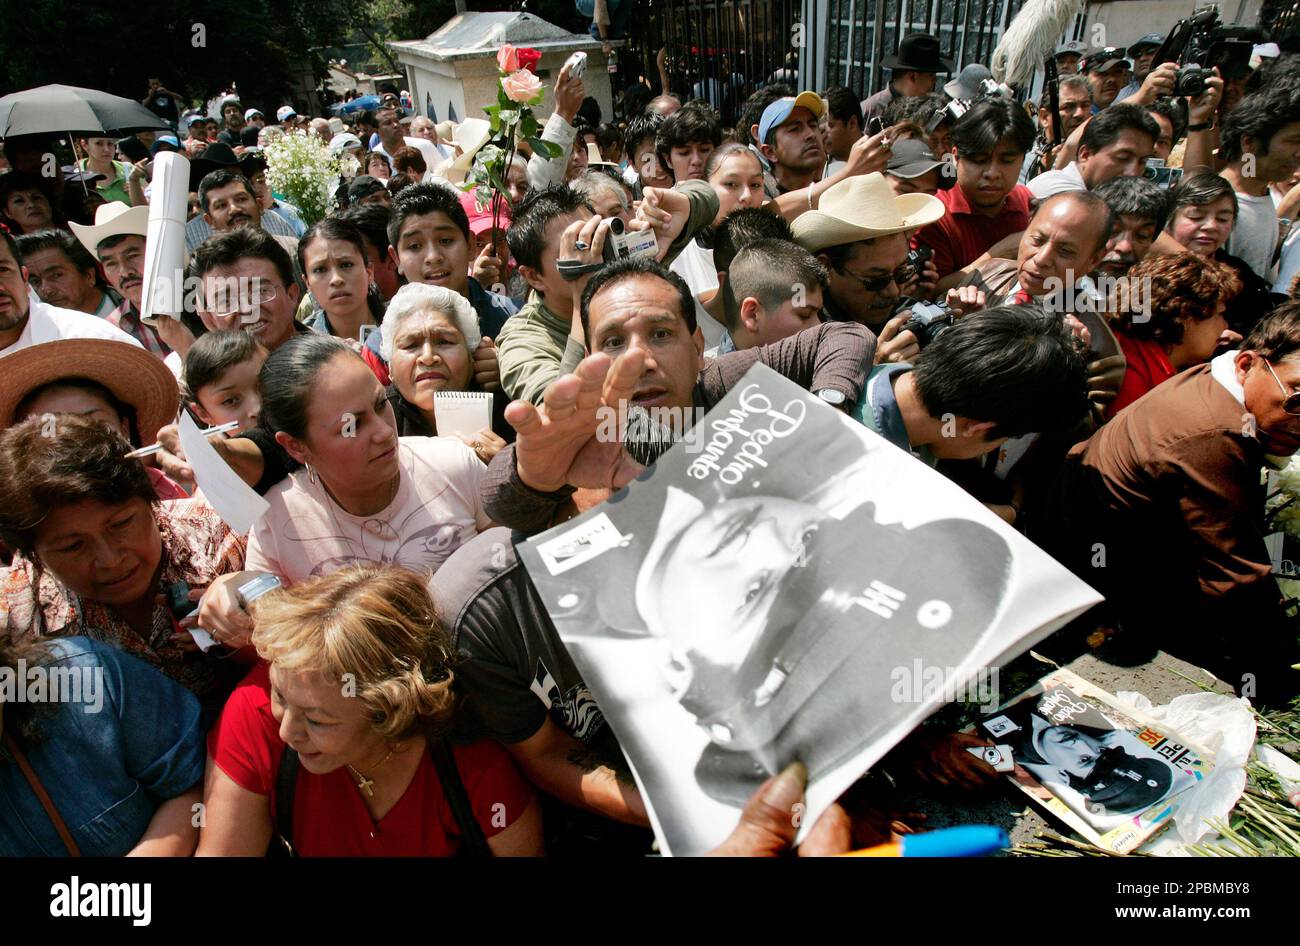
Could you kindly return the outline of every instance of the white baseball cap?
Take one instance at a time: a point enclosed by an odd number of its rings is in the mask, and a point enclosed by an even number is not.
[[[296,117],[297,114],[293,107],[288,105],[284,105],[277,109],[276,116],[278,122],[283,122],[292,117]]]

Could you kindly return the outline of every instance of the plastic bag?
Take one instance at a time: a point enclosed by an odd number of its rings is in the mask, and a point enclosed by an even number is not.
[[[1203,782],[1188,793],[1173,818],[1179,840],[1184,843],[1196,843],[1212,831],[1208,820],[1225,820],[1243,793],[1247,778],[1245,767],[1256,739],[1256,719],[1247,699],[1212,693],[1183,694],[1159,708],[1139,692],[1125,691],[1116,694],[1118,700],[1165,724],[1174,732],[1214,754],[1215,768]]]

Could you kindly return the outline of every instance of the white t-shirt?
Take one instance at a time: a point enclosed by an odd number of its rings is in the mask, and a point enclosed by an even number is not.
[[[1239,210],[1235,224],[1226,247],[1228,253],[1241,259],[1257,274],[1268,281],[1272,268],[1272,260],[1278,238],[1278,218],[1272,198],[1268,193],[1257,197],[1237,192]]]
[[[719,286],[712,250],[701,247],[695,240],[691,240],[668,267],[686,281],[693,294],[697,296],[711,293],[717,290]]]
[[[57,307],[41,302],[37,296],[29,291],[29,310],[27,322],[19,339],[9,346],[0,350],[0,358],[31,346],[61,339],[78,338],[107,339],[128,343],[138,348],[143,347],[137,340],[98,316],[77,311]]]
[[[247,569],[271,572],[288,584],[331,573],[353,564],[396,564],[431,576],[456,549],[492,524],[482,505],[480,486],[487,468],[467,445],[453,437],[402,437],[399,443],[401,482],[390,506],[375,515],[360,517],[346,512],[328,496],[319,478],[313,484],[304,469],[292,474],[265,494],[270,507],[251,531],[246,557]]]
[[[1070,191],[1082,191],[1088,189],[1076,162],[1070,162],[1066,167],[1059,170],[1045,172],[1031,179],[1026,185],[1036,200],[1040,202],[1055,194]]]

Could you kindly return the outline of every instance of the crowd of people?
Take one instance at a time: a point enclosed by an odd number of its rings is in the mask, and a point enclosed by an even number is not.
[[[649,815],[617,743],[514,550],[517,543],[604,501],[665,451],[759,361],[949,477],[1106,597],[1052,640],[1138,653],[1157,648],[1204,666],[1257,701],[1284,703],[1296,693],[1296,634],[1264,543],[1261,469],[1300,448],[1300,235],[1288,232],[1300,195],[1300,55],[1257,55],[1242,75],[1214,75],[1197,96],[1176,96],[1177,65],[1151,65],[1162,36],[1144,36],[1127,49],[1059,46],[1055,95],[1022,102],[977,63],[955,71],[933,36],[909,34],[889,60],[886,88],[804,90],[777,80],[751,91],[730,128],[699,89],[626,90],[621,115],[606,115],[566,68],[548,92],[550,158],[522,143],[494,205],[484,206],[465,180],[491,133],[480,119],[434,125],[393,90],[375,110],[328,118],[218,96],[203,110],[153,78],[142,102],[174,130],[75,141],[79,163],[42,175],[50,137],[5,139],[0,194],[0,669],[42,665],[101,675],[110,712],[85,714],[78,705],[0,702],[0,790],[12,815],[0,821],[0,854],[409,855],[650,852]],[[192,165],[186,273],[199,289],[181,318],[142,318],[152,159],[171,149]],[[359,174],[333,183],[340,208],[313,224],[268,185],[262,147],[297,133],[358,157]],[[984,741],[926,727],[890,753],[890,772],[957,793],[990,790],[998,773],[964,749]],[[268,508],[247,534],[231,528],[202,495],[178,428],[185,412],[202,427],[233,426],[208,442]],[[774,853],[794,840],[783,815],[802,793],[800,760],[780,758],[721,853]],[[883,840],[896,829],[888,797],[850,794],[819,821],[804,849],[815,853]],[[479,432],[439,436],[439,394],[481,391],[493,408]],[[646,419],[612,442],[600,436],[601,409],[633,406]],[[616,259],[628,234],[645,236],[649,249]],[[1182,172],[1159,181],[1148,159]]]

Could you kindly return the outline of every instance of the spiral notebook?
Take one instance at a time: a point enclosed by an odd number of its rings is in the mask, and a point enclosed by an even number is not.
[[[485,392],[435,392],[434,403],[437,436],[472,435],[491,426],[492,394]]]

